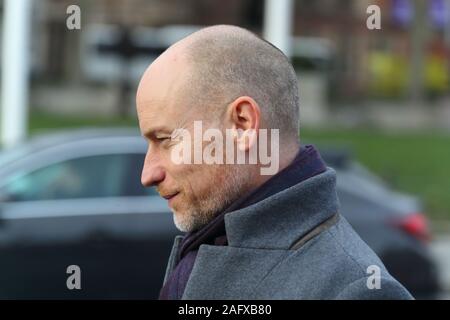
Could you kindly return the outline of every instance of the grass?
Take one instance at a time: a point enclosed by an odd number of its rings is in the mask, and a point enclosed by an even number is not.
[[[31,113],[29,121],[29,133],[32,135],[44,130],[68,129],[72,128],[89,127],[104,127],[127,126],[138,127],[138,122],[136,117],[120,118],[97,118],[78,116],[60,116],[46,113],[42,113]]]
[[[435,220],[450,220],[450,134],[441,132],[426,132],[390,133],[369,129],[346,129],[320,130],[302,129],[301,138],[309,143],[318,144],[338,144],[350,147],[357,159],[378,175],[382,177],[396,189],[415,194],[422,198],[426,206],[426,212]],[[77,117],[65,117],[39,113],[35,113],[30,116],[30,132],[33,134],[43,129],[55,129],[100,126],[132,126],[138,128],[137,120],[134,116],[126,119],[105,119]]]
[[[303,130],[302,137],[306,140],[315,143],[336,143],[350,146],[358,160],[387,181],[396,189],[418,195],[424,200],[427,211],[432,218],[450,220],[450,134],[441,132],[425,132],[389,133],[372,130],[363,130],[327,130],[323,131],[309,130]]]

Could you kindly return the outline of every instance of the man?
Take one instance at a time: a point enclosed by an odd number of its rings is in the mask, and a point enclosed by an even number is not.
[[[176,43],[151,64],[142,77],[137,93],[137,110],[141,132],[149,143],[141,178],[144,186],[155,186],[162,197],[168,200],[177,227],[188,234],[176,237],[159,299],[411,299],[411,295],[388,273],[379,259],[358,236],[338,211],[338,201],[335,189],[335,172],[326,166],[313,146],[299,146],[299,100],[296,74],[285,55],[274,46],[244,29],[232,26],[214,26],[199,31]],[[250,158],[258,146],[260,154],[270,149],[276,172],[262,174],[269,164],[260,157],[255,161],[243,164],[237,161],[237,153]],[[217,130],[205,141],[186,141],[196,135],[199,120],[203,128]],[[235,161],[188,161],[191,150],[198,156],[208,154],[216,160],[230,159]],[[229,144],[222,153],[218,131],[227,137]],[[274,133],[270,139],[262,139],[267,131]]]

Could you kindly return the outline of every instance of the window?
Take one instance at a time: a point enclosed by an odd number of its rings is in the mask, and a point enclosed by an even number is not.
[[[126,196],[137,196],[154,195],[158,195],[155,188],[146,188],[142,186],[141,181],[141,173],[145,157],[145,154],[130,154],[128,160],[128,167],[127,174],[124,180],[125,189],[124,191]]]
[[[41,168],[30,173],[16,175],[0,192],[7,195],[8,201],[29,201],[85,198],[104,197],[112,197],[128,195],[149,194],[155,194],[154,188],[146,189],[140,185],[140,171],[142,167],[143,158],[136,154],[113,154],[107,155],[92,156],[74,159],[54,164]],[[138,190],[134,194],[129,190]]]

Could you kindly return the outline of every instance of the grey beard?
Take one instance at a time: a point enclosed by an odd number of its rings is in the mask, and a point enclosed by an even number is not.
[[[224,184],[219,188],[215,188],[215,191],[207,198],[201,200],[198,205],[198,208],[190,208],[184,213],[177,212],[176,210],[173,211],[174,215],[173,216],[175,226],[182,232],[192,232],[200,229],[206,225],[215,218],[215,216],[224,210],[245,193],[248,187],[251,177],[249,170],[246,170],[245,165],[230,166],[234,169],[229,170]]]

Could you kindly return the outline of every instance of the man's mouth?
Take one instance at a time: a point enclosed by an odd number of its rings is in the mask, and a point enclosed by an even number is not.
[[[161,195],[163,198],[169,201],[175,197],[175,196],[179,194],[179,192],[175,192],[177,193],[165,194],[167,195]]]

